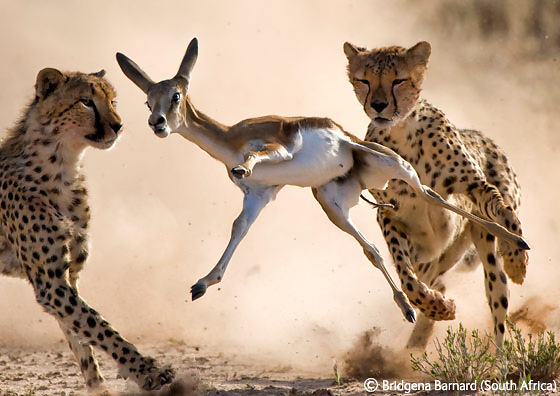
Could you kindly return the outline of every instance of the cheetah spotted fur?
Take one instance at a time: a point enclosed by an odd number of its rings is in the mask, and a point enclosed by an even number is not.
[[[10,131],[0,147],[0,273],[27,279],[33,286],[37,302],[57,320],[77,360],[88,387],[94,388],[104,382],[91,347],[97,347],[106,352],[117,362],[121,377],[132,378],[143,389],[157,389],[174,378],[170,367],[158,368],[154,359],[142,356],[134,345],[127,341],[94,309],[83,300],[77,289],[78,275],[88,257],[88,228],[90,212],[87,200],[88,196],[80,166],[83,153],[87,147],[109,149],[117,139],[122,126],[114,105],[115,91],[104,77],[105,71],[90,74],[61,72],[55,69],[48,68],[40,71],[37,77],[35,98],[25,110],[22,118]]]
[[[446,117],[442,111],[419,97],[431,50],[430,43],[421,42],[408,49],[396,46],[369,50],[345,43],[344,50],[348,60],[348,75],[357,97],[370,119],[366,140],[380,143],[394,150],[415,167],[422,181],[452,203],[479,216],[495,221],[515,233],[522,234],[517,212],[520,202],[520,188],[515,174],[504,152],[490,139],[477,131],[456,128]],[[410,300],[422,313],[408,342],[409,347],[425,348],[433,328],[433,320],[449,320],[455,318],[455,305],[453,300],[444,297],[445,286],[440,277],[459,262],[483,263],[486,293],[494,324],[494,331],[498,345],[502,344],[504,336],[509,294],[507,277],[519,285],[524,281],[528,259],[527,252],[496,238],[478,226],[450,212],[428,205],[403,181],[391,181],[385,191],[371,190],[378,202],[392,203],[394,208],[379,208],[377,218],[395,265],[404,290]]]

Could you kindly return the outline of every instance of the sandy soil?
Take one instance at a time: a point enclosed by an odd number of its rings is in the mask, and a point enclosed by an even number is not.
[[[161,361],[173,364],[178,374],[178,381],[173,385],[164,387],[161,391],[146,394],[171,396],[203,395],[282,395],[302,396],[306,395],[325,396],[334,394],[351,396],[363,394],[363,384],[358,381],[352,381],[339,385],[335,384],[334,377],[322,378],[284,366],[268,369],[259,368],[259,363],[236,357],[213,353],[197,347],[187,346],[183,343],[172,340],[164,343],[140,345],[142,350]],[[89,394],[84,385],[79,370],[66,346],[61,344],[52,346],[45,350],[17,348],[0,345],[0,396],[28,395],[59,395],[76,396]],[[111,360],[103,356],[99,356],[101,370],[107,374],[104,388],[93,393],[103,395],[141,395],[136,385],[115,377],[116,367]]]
[[[266,208],[234,256],[223,282],[198,301],[190,303],[189,288],[215,264],[229,238],[231,223],[240,210],[241,195],[228,179],[221,165],[178,135],[161,141],[148,129],[144,95],[121,73],[114,59],[117,50],[129,55],[156,80],[173,76],[190,38],[198,36],[201,48],[189,90],[195,105],[226,125],[244,118],[267,114],[329,116],[358,136],[364,136],[368,121],[347,80],[342,45],[346,40],[362,46],[412,45],[421,40],[431,41],[433,50],[423,96],[442,109],[456,125],[483,130],[506,151],[517,172],[524,193],[520,216],[531,247],[529,272],[524,286],[511,286],[510,310],[525,309],[518,320],[556,331],[560,330],[560,316],[557,308],[560,248],[557,174],[560,164],[558,56],[521,60],[508,45],[519,40],[469,41],[435,28],[429,12],[436,2],[351,0],[265,1],[176,0],[161,2],[100,0],[92,2],[0,2],[0,85],[0,130],[10,128],[32,95],[37,72],[45,67],[92,72],[104,68],[118,91],[118,108],[126,128],[120,140],[111,152],[88,150],[84,162],[92,206],[91,255],[80,281],[81,295],[126,337],[163,362],[174,364],[181,378],[199,377],[199,391],[211,395],[363,395],[360,381],[334,386],[333,362],[343,369],[346,354],[374,327],[380,329],[376,342],[400,355],[412,328],[402,317],[380,272],[371,267],[354,241],[333,228],[307,190],[288,187]],[[0,395],[86,395],[81,378],[56,323],[36,305],[30,286],[21,280],[0,279]],[[458,320],[436,325],[435,336],[444,336],[447,326],[463,322],[468,328],[491,329],[491,320],[485,300],[482,269],[470,272],[452,271],[447,277],[447,294],[457,302]],[[358,226],[377,245],[385,258],[390,258],[370,207],[359,205],[352,213]],[[136,394],[137,388],[115,378],[116,369],[100,352],[109,395]],[[380,364],[379,355],[373,355],[367,364]]]

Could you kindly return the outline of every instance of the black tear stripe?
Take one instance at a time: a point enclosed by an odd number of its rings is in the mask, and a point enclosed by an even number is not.
[[[367,115],[367,113],[366,108],[368,100],[369,95],[371,91],[371,87],[369,81],[365,80],[366,81],[367,81],[368,92],[367,92],[363,107]]]
[[[394,85],[391,90],[391,93],[394,101],[395,111],[396,113],[398,110],[398,105],[396,97],[394,91]]]
[[[94,112],[95,121],[94,125],[95,129],[95,133],[93,134],[86,135],[85,137],[89,139],[97,142],[101,141],[104,137],[105,135],[103,127],[101,122],[99,113],[96,106],[94,102],[93,103],[92,108]]]

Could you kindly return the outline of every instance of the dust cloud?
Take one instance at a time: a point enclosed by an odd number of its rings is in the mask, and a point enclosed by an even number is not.
[[[370,378],[377,378],[390,379],[405,378],[409,379],[415,375],[410,366],[410,352],[405,349],[390,348],[380,344],[377,340],[381,332],[379,328],[374,328],[364,332],[353,346],[344,357],[344,364],[343,369],[345,374],[351,378],[365,379]]]
[[[118,107],[126,129],[116,147],[108,152],[88,150],[84,166],[91,195],[91,257],[80,278],[81,295],[125,336],[140,345],[169,339],[251,359],[264,367],[283,366],[330,375],[333,366],[368,329],[379,327],[378,343],[400,349],[413,328],[403,318],[381,273],[370,265],[355,242],[332,226],[308,190],[286,187],[263,212],[236,253],[221,284],[213,287],[198,301],[190,302],[189,287],[213,267],[226,245],[232,222],[240,210],[242,195],[228,179],[224,167],[182,137],[156,138],[148,127],[144,94],[126,78],[115,63],[115,52],[123,52],[142,66],[154,80],[173,77],[190,38],[199,37],[199,58],[192,75],[190,94],[195,106],[225,124],[264,114],[329,116],[358,136],[364,136],[368,121],[347,80],[342,45],[346,40],[361,46],[412,45],[423,39],[432,42],[433,52],[423,96],[443,109],[458,126],[481,129],[507,151],[519,177],[523,192],[521,215],[525,234],[532,247],[526,284],[511,287],[512,311],[537,293],[550,303],[558,300],[559,217],[557,206],[560,137],[556,131],[560,118],[553,86],[558,87],[558,74],[545,76],[546,67],[518,67],[515,58],[491,54],[501,47],[462,41],[434,27],[425,3],[366,1],[172,1],[101,1],[91,2],[1,2],[0,7],[0,34],[2,45],[0,112],[2,129],[11,127],[25,104],[32,98],[36,73],[44,67],[91,72],[104,68],[118,92]],[[19,280],[0,278],[0,342],[31,347],[60,342],[62,335],[55,322],[36,305],[30,286]],[[484,295],[481,268],[469,273],[449,273],[447,294],[457,302],[459,319],[468,327],[490,328],[490,317]],[[358,227],[390,258],[370,207],[362,204],[352,212]],[[560,319],[555,311],[548,318],[547,328],[560,329]],[[458,321],[436,325],[437,336]]]

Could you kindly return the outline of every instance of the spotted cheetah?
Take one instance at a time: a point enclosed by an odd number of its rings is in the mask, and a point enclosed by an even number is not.
[[[443,112],[419,96],[431,50],[430,43],[421,42],[408,49],[397,46],[367,50],[346,42],[343,47],[348,61],[348,75],[358,100],[371,120],[365,139],[382,144],[394,150],[415,167],[422,182],[456,205],[479,216],[495,221],[515,233],[522,234],[517,212],[520,202],[520,188],[515,174],[504,152],[490,139],[477,131],[457,128],[446,117]],[[483,262],[486,293],[494,323],[494,331],[498,346],[503,342],[509,295],[507,277],[520,285],[525,278],[528,259],[526,251],[496,238],[475,224],[450,212],[428,205],[404,182],[393,180],[385,191],[370,190],[378,201],[393,204],[394,208],[379,208],[377,218],[405,291],[409,299],[422,313],[408,342],[409,347],[425,347],[433,328],[433,320],[449,320],[455,318],[455,303],[443,296],[445,289],[441,276],[459,262]]]
[[[102,71],[97,73],[62,72],[49,68],[40,71],[36,80],[34,100],[26,107],[22,118],[10,131],[0,147],[0,273],[27,279],[33,286],[37,302],[57,320],[78,362],[87,386],[91,388],[99,386],[103,381],[91,346],[96,346],[108,353],[118,363],[120,376],[130,377],[144,389],[157,389],[173,379],[171,367],[158,368],[154,359],[142,356],[134,345],[122,338],[116,330],[82,299],[77,288],[78,275],[88,256],[88,227],[90,216],[84,177],[80,170],[83,153],[88,146],[103,149],[110,149],[117,139],[122,128],[121,120],[115,109],[115,92]]]

